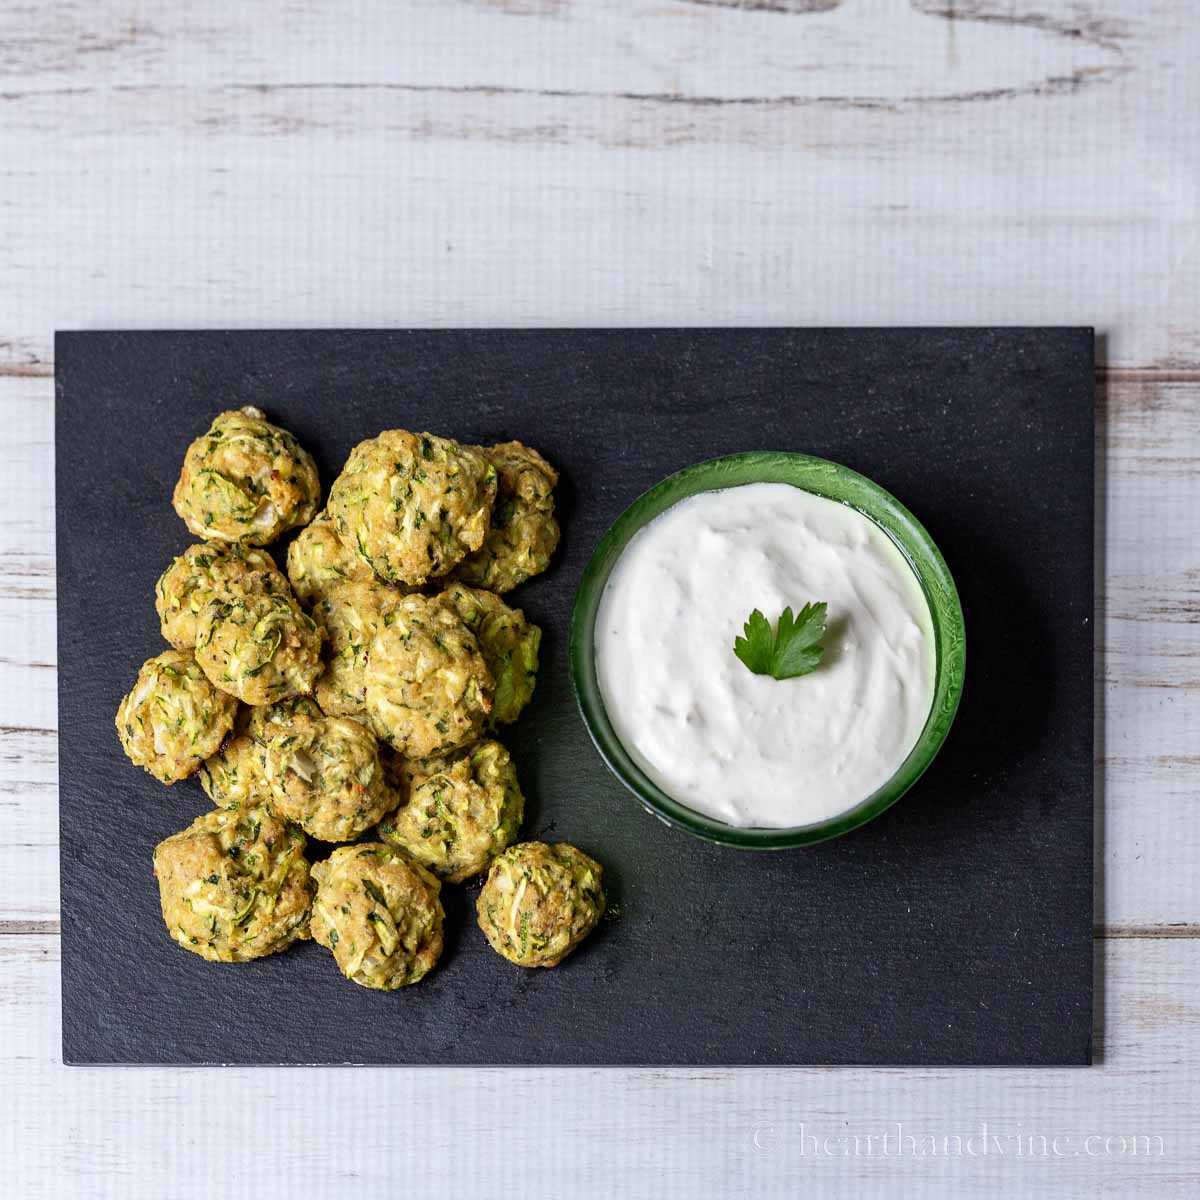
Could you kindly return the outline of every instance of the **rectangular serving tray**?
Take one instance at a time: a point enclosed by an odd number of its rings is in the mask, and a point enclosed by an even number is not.
[[[67,1063],[1084,1064],[1090,1060],[1092,1023],[1093,607],[1093,337],[1088,329],[671,329],[63,333],[56,344],[63,1052]],[[164,931],[150,862],[153,846],[209,808],[195,779],[166,788],[125,761],[112,718],[143,660],[164,649],[152,601],[156,576],[192,540],[169,504],[185,447],[220,410],[251,403],[296,433],[316,456],[326,488],[353,445],[387,427],[407,427],[482,443],[516,438],[535,446],[559,468],[563,542],[552,569],[509,597],[545,629],[536,699],[506,739],[529,801],[524,837],[572,841],[604,863],[610,911],[597,933],[557,970],[522,971],[491,952],[473,921],[474,887],[446,887],[447,943],[443,961],[420,985],[385,995],[343,981],[327,951],[312,943],[255,963],[214,966],[182,951]],[[700,843],[650,817],[606,770],[582,726],[567,679],[566,636],[574,587],[599,535],[634,497],[668,473],[705,457],[771,447],[835,459],[875,479],[914,512],[942,549],[960,588],[970,646],[964,701],[943,752],[912,791],[875,822],[843,838],[803,850],[754,854]]]

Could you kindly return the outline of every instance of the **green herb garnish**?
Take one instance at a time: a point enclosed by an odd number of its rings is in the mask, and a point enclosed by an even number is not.
[[[791,607],[783,609],[773,634],[770,624],[760,610],[754,609],[744,627],[745,636],[735,639],[734,652],[743,664],[755,674],[769,675],[779,681],[807,674],[816,669],[824,652],[821,640],[825,636],[827,603],[821,602],[803,606],[794,618]]]

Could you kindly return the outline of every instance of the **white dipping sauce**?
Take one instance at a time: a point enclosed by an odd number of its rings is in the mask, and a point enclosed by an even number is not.
[[[617,735],[639,765],[664,791],[686,806],[731,825],[777,828],[817,823],[853,808],[888,780],[914,747],[931,708],[935,668],[933,631],[928,606],[912,569],[889,537],[867,517],[847,506],[784,484],[761,483],[698,494],[670,508],[635,535],[610,573],[594,627],[598,678],[607,713]],[[815,672],[783,681],[750,672],[732,649],[752,609],[760,609],[774,628],[782,609],[822,601],[828,604],[824,655]]]

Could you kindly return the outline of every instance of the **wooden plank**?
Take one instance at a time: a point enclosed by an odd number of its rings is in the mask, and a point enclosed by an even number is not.
[[[53,392],[49,380],[29,376],[0,378],[0,422],[5,432],[0,464],[0,817],[5,831],[0,843],[0,921],[40,921],[57,917],[57,725],[54,579]]]
[[[520,1169],[524,1194],[729,1194],[1194,1196],[1200,1188],[1196,1134],[1195,783],[1196,427],[1200,404],[1200,264],[1196,193],[1200,27],[1172,0],[741,0],[366,0],[280,0],[269,17],[235,1],[35,4],[0,5],[0,375],[0,471],[0,1063],[13,1095],[0,1192],[25,1196],[273,1194],[294,1177],[312,1194],[390,1195],[417,1177],[443,1191],[490,1187],[498,1165]],[[1020,322],[1093,323],[1106,334],[1108,511],[1100,676],[1105,700],[1103,866],[1106,1064],[1087,1072],[322,1071],[66,1071],[58,1065],[53,590],[49,375],[55,326]],[[815,1155],[798,1128],[866,1137],[900,1120],[919,1134],[1025,1133],[1164,1137],[1163,1154],[855,1157]]]
[[[1103,1065],[1084,1070],[915,1070],[911,1069],[501,1070],[325,1068],[317,1076],[302,1069],[66,1069],[59,1064],[57,940],[37,934],[0,937],[0,1039],[8,1088],[22,1100],[8,1113],[8,1152],[0,1158],[0,1192],[33,1200],[73,1196],[277,1195],[281,1179],[303,1179],[306,1195],[389,1197],[432,1180],[453,1178],[453,1194],[487,1193],[502,1169],[526,1197],[660,1194],[665,1197],[829,1195],[852,1185],[855,1197],[945,1194],[960,1197],[1097,1195],[1191,1197],[1200,1188],[1194,1132],[1200,1089],[1189,1049],[1200,1031],[1200,941],[1120,940],[1102,943],[1104,1014]]]
[[[1165,380],[1136,378],[1111,379],[1102,390],[1098,439],[1103,452],[1100,486],[1104,496],[1104,577],[1098,612],[1104,633],[1097,661],[1105,723],[1098,744],[1102,774],[1097,852],[1102,886],[1097,905],[1098,921],[1114,929],[1200,924],[1194,869],[1200,844],[1191,816],[1200,764],[1195,739],[1200,700],[1196,631],[1200,626],[1200,574],[1194,551],[1200,543],[1200,505],[1195,504],[1193,479],[1200,475],[1200,376]],[[44,379],[0,378],[0,415],[15,432],[7,452],[10,469],[0,474],[0,799],[7,835],[0,847],[0,920],[45,920],[57,915],[56,719],[49,396]]]
[[[1171,0],[846,0],[839,4],[599,0],[587,5],[528,0],[356,5],[353,20],[335,0],[279,4],[268,22],[235,0],[192,6],[145,0],[134,11],[117,4],[6,5],[0,15],[0,274],[0,361],[15,372],[47,370],[54,326],[161,325],[1090,322],[1109,332],[1105,358],[1114,366],[1189,369],[1199,365],[1196,146],[1190,115],[1200,107],[1200,26]]]
[[[1097,567],[1104,577],[1098,614],[1106,633],[1096,666],[1103,683],[1104,727],[1097,746],[1103,766],[1097,835],[1100,890],[1096,905],[1107,923],[1136,925],[1152,912],[1151,923],[1195,922],[1195,859],[1200,846],[1188,834],[1200,770],[1195,735],[1200,708],[1200,661],[1197,657],[1197,632],[1200,628],[1200,574],[1194,554],[1200,542],[1200,513],[1194,482],[1200,475],[1200,378],[1182,377],[1170,382],[1113,378],[1102,385],[1098,491],[1103,497],[1104,552]]]

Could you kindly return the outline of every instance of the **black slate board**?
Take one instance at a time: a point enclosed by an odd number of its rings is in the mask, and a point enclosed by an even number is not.
[[[1081,1064],[1090,1061],[1092,972],[1093,338],[1085,329],[724,330],[652,331],[420,331],[59,334],[56,347],[63,1039],[67,1063],[658,1063]],[[326,486],[355,442],[389,426],[428,429],[478,443],[520,437],[560,467],[564,542],[552,570],[513,595],[546,632],[536,701],[508,737],[529,799],[526,835],[575,842],[604,861],[613,918],[557,971],[524,972],[493,954],[472,922],[473,890],[447,888],[448,944],[441,966],[417,987],[382,995],[343,982],[327,952],[313,944],[252,964],[214,967],[182,951],[163,931],[150,864],[152,846],[208,808],[194,779],[167,790],[123,759],[112,716],[144,659],[163,650],[151,597],[156,575],[191,539],[169,505],[184,448],[218,410],[254,402],[315,452]],[[762,448],[798,450],[836,459],[878,480],[920,516],[944,552],[960,588],[968,629],[968,681],[958,720],[940,757],[910,795],[874,823],[844,838],[801,851],[755,854],[707,846],[662,826],[611,779],[589,742],[571,696],[564,646],[574,585],[601,531],[641,491],[677,467],[721,453]]]

